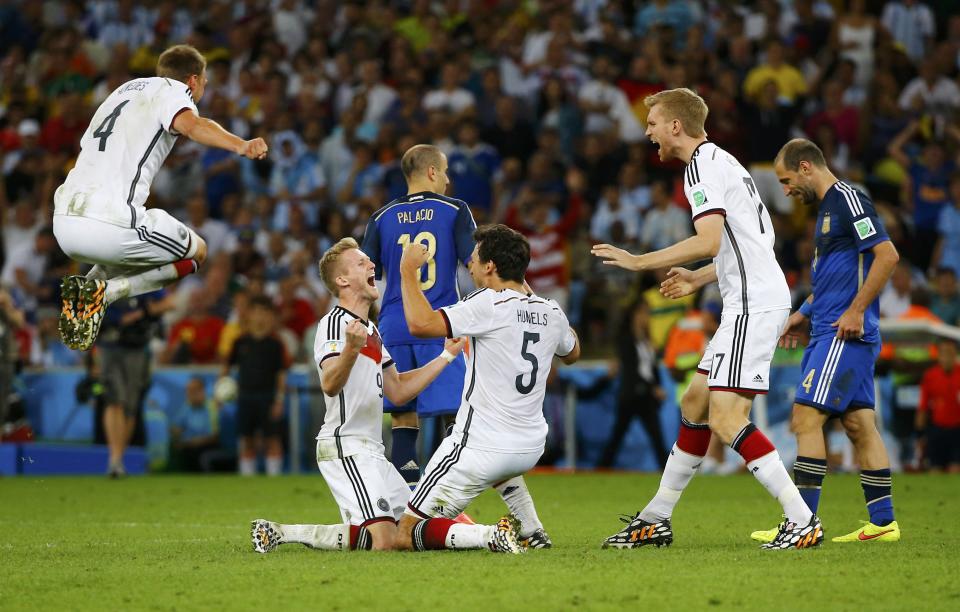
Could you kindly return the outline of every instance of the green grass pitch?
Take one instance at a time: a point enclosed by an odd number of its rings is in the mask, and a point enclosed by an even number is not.
[[[960,501],[960,478],[930,475],[894,477],[894,500],[904,539],[895,544],[825,544],[816,550],[761,552],[748,537],[750,530],[775,526],[780,510],[750,476],[697,477],[679,504],[674,518],[675,544],[666,549],[600,550],[602,538],[619,528],[618,513],[634,513],[657,488],[657,474],[534,474],[527,479],[555,548],[514,557],[480,551],[419,553],[321,552],[290,544],[264,556],[251,552],[249,521],[260,516],[283,522],[338,522],[339,515],[320,476],[265,478],[160,476],[111,481],[100,478],[0,479],[0,610],[229,610],[447,610],[592,609],[923,610],[960,610],[960,539],[955,523]],[[829,475],[820,509],[828,539],[853,530],[866,515],[856,475]],[[504,512],[500,499],[488,491],[468,511],[477,521],[490,522]]]

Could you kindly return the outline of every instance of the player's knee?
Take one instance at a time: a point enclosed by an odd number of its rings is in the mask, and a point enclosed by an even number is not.
[[[205,241],[200,237],[195,235],[194,239],[197,243],[195,252],[191,259],[197,262],[198,266],[202,265],[205,261],[207,257],[207,246]]]
[[[394,550],[397,540],[397,529],[395,525],[388,523],[381,523],[384,527],[375,531],[371,530],[372,540],[372,545],[371,549],[379,551],[388,550]]]
[[[859,411],[849,412],[843,416],[842,421],[845,431],[849,439],[855,444],[871,438],[873,436],[879,436],[874,420],[872,411],[864,410],[857,410]]]
[[[691,422],[700,423],[704,422],[707,418],[709,402],[709,392],[705,389],[694,388],[692,384],[684,393],[680,401],[681,407],[681,412],[684,418]]]
[[[724,444],[729,444],[732,440],[738,431],[737,427],[740,419],[734,419],[732,414],[725,410],[715,410],[710,410],[708,422],[711,430]]]
[[[819,433],[822,428],[822,424],[819,420],[812,418],[804,411],[800,411],[795,409],[791,415],[790,426],[790,431],[795,435],[800,436],[812,433]]]

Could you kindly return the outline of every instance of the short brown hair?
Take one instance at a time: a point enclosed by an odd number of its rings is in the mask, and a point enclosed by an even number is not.
[[[401,169],[405,178],[409,181],[415,174],[425,171],[431,165],[439,168],[442,162],[442,152],[437,146],[426,144],[418,144],[407,150],[402,157],[401,162]]]
[[[339,289],[336,284],[335,280],[338,272],[338,263],[341,255],[347,251],[360,248],[357,242],[353,237],[347,237],[341,239],[326,251],[323,255],[319,263],[320,275],[326,287],[335,297],[339,297]]]
[[[662,91],[646,97],[643,102],[646,107],[650,109],[657,105],[661,105],[668,120],[679,120],[685,133],[690,137],[699,138],[705,135],[704,126],[709,110],[704,100],[693,91],[686,87]]]
[[[823,153],[817,145],[808,139],[800,138],[796,138],[787,142],[778,153],[775,159],[775,164],[781,164],[785,170],[792,172],[798,170],[801,161],[806,161],[818,167],[823,168],[827,166]]]
[[[530,248],[528,240],[523,235],[503,224],[492,224],[481,226],[475,230],[473,237],[478,246],[478,255],[480,262],[494,262],[498,275],[501,280],[522,283],[530,260]]]
[[[193,46],[183,44],[170,47],[160,55],[157,65],[157,76],[172,78],[185,83],[193,75],[201,75],[206,68],[206,61],[202,54]]]

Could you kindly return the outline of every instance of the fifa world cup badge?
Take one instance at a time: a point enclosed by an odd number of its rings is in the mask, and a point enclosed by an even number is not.
[[[828,234],[830,231],[830,214],[828,211],[824,216],[821,229],[821,234]]]

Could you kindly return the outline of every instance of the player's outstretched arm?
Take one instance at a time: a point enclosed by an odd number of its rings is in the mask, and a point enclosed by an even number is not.
[[[448,364],[452,362],[462,350],[466,342],[466,338],[454,338],[445,340],[444,350],[439,356],[420,368],[401,373],[393,366],[384,370],[383,374],[384,386],[384,395],[395,405],[403,405],[408,403],[436,378]]]
[[[175,131],[203,145],[221,148],[251,159],[262,159],[266,157],[268,148],[264,140],[260,138],[245,140],[226,130],[215,121],[200,117],[192,111],[180,112],[174,120],[172,126]]]
[[[340,355],[325,359],[321,365],[321,386],[325,394],[330,397],[336,396],[344,387],[348,379],[353,366],[367,340],[367,328],[356,319],[347,324],[345,343]]]
[[[715,263],[711,263],[695,270],[689,270],[685,268],[670,268],[666,278],[661,284],[660,291],[663,296],[673,299],[678,299],[694,293],[705,285],[717,280]]]
[[[899,260],[899,254],[891,241],[886,240],[875,245],[871,249],[874,255],[874,261],[866,278],[851,304],[838,320],[832,323],[832,327],[837,327],[836,337],[842,339],[856,339],[861,338],[864,332],[863,320],[865,310],[877,297],[890,278]]]
[[[414,337],[447,337],[447,325],[441,313],[433,309],[423,292],[420,285],[420,269],[429,260],[429,254],[425,246],[419,243],[413,243],[406,246],[403,252],[400,263],[401,291],[403,308],[409,331]]]
[[[614,265],[628,270],[641,271],[671,267],[709,258],[715,257],[720,248],[724,219],[722,215],[712,214],[701,217],[694,222],[696,234],[680,242],[661,250],[639,255],[633,255],[622,249],[606,244],[593,245],[592,254],[602,258],[605,265]]]

